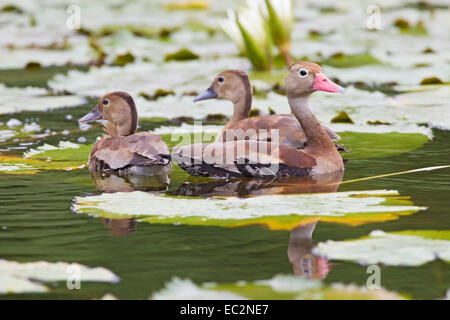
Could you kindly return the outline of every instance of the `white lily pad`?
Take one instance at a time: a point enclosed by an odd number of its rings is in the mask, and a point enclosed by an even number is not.
[[[6,141],[14,137],[14,136],[18,133],[14,130],[4,129],[6,130],[0,130],[0,142]]]
[[[207,289],[199,287],[195,283],[188,279],[182,279],[175,277],[171,282],[167,283],[165,287],[161,290],[154,294],[152,297],[153,300],[244,300],[245,297],[235,293],[224,291]]]
[[[216,74],[230,67],[247,70],[250,64],[243,58],[226,58],[208,59],[196,60],[184,62],[173,61],[159,65],[148,63],[138,63],[128,64],[123,67],[113,67],[109,66],[93,67],[87,72],[83,72],[75,70],[69,71],[67,75],[57,75],[48,83],[51,88],[57,91],[63,91],[65,90],[86,96],[101,96],[110,91],[119,90],[128,92],[135,98],[142,92],[149,94],[153,94],[157,89],[172,90],[176,93],[182,93],[200,90],[205,90],[210,84]],[[188,109],[188,105],[183,107]]]
[[[32,148],[25,152],[24,154],[24,158],[28,158],[33,157],[46,151],[54,150],[75,149],[79,149],[80,145],[73,143],[69,141],[60,141],[57,147],[52,145],[46,144],[40,146],[35,149]]]
[[[86,99],[81,97],[71,95],[61,96],[51,96],[49,92],[46,89],[29,87],[25,88],[13,88],[7,87],[0,83],[0,114],[11,113],[25,111],[43,111],[63,107],[72,107],[81,105],[86,103]]]
[[[75,274],[80,276],[79,280],[82,282],[108,282],[113,283],[117,282],[121,279],[108,269],[101,267],[92,268],[76,263],[58,262],[54,263],[45,261],[22,263],[14,261],[0,260],[0,293],[16,293],[45,292],[49,289],[38,282],[67,281],[71,276]]]
[[[43,285],[27,279],[25,278],[12,276],[8,274],[0,274],[0,294],[26,293],[41,293],[48,292],[48,288]]]
[[[396,232],[385,232],[377,230],[370,233],[369,237],[365,237],[357,240],[335,241],[330,240],[319,244],[313,250],[314,253],[335,260],[346,260],[355,261],[362,264],[374,264],[381,263],[386,265],[403,266],[419,266],[432,261],[436,259],[440,259],[450,263],[450,231],[429,231],[425,230]]]
[[[374,290],[370,290],[364,287],[359,287],[355,285],[347,285],[339,283],[333,283],[329,285],[317,280],[309,280],[291,275],[277,275],[270,279],[249,282],[245,281],[240,281],[233,283],[205,283],[198,285],[188,279],[181,279],[176,277],[166,284],[164,288],[152,295],[151,299],[160,300],[176,300],[183,299],[187,300],[230,299],[236,299],[245,300],[249,299],[264,300],[282,299],[287,300],[334,300],[338,299],[343,300],[348,299],[371,300],[397,300],[406,298],[396,293],[388,291],[382,288]]]
[[[76,197],[72,207],[73,211],[97,216],[118,218],[135,217],[150,223],[178,223],[192,225],[232,227],[255,224],[262,224],[274,229],[291,229],[300,224],[319,218],[324,221],[354,225],[370,222],[396,219],[399,215],[410,214],[427,208],[415,206],[410,202],[398,196],[398,192],[393,190],[372,190],[370,191],[360,191],[308,194],[260,196],[251,198],[238,198],[234,197],[220,198],[188,198],[151,194],[138,191],[127,193],[120,192],[112,194],[106,193],[94,196]],[[175,212],[174,207],[178,208]]]

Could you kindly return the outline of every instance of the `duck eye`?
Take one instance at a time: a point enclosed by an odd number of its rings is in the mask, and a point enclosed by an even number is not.
[[[299,73],[300,77],[304,78],[305,77],[308,75],[308,71],[305,69],[303,68],[299,70]]]
[[[102,104],[105,106],[109,104],[109,99],[105,98],[104,100],[103,98]]]
[[[219,76],[218,78],[218,82],[221,83],[223,83],[225,79],[223,76]]]

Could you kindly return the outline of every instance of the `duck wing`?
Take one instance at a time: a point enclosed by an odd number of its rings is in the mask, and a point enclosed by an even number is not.
[[[273,176],[304,176],[309,174],[312,169],[316,164],[316,160],[301,150],[290,146],[265,142],[265,141],[243,140],[239,141],[220,142],[209,144],[195,144],[175,149],[172,158],[178,165],[192,175],[219,177],[241,177],[245,176],[250,177]]]
[[[91,170],[98,171],[109,169],[115,170],[131,166],[167,165],[170,161],[170,154],[166,145],[159,136],[149,133],[138,133],[128,136],[118,136],[114,137],[108,136],[97,141],[91,151],[89,162],[89,167]]]
[[[246,134],[248,140],[268,141],[277,142],[272,137],[270,133],[271,128],[279,130],[279,142],[280,144],[303,148],[306,142],[306,137],[302,128],[299,122],[294,115],[286,114],[275,114],[277,115],[258,116],[241,120],[227,128],[234,131],[239,130],[237,134],[239,135]],[[335,132],[326,126],[322,126],[332,141],[340,140],[340,137]],[[227,137],[226,133],[215,141],[245,140],[245,137],[235,139],[233,135]],[[267,132],[261,132],[260,129],[267,130]]]

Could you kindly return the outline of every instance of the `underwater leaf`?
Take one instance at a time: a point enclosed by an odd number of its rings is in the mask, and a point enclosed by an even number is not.
[[[386,190],[372,190],[370,191],[360,191],[308,194],[259,196],[250,198],[222,197],[205,198],[166,196],[146,193],[138,191],[127,193],[103,194],[96,196],[76,197],[72,208],[75,212],[110,218],[120,218],[135,217],[149,223],[178,224],[209,226],[234,227],[257,224],[265,225],[272,229],[292,230],[296,226],[320,219],[321,221],[354,225],[358,225],[370,222],[383,221],[397,219],[399,215],[411,214],[427,208],[415,206],[408,200],[399,196],[398,191]],[[175,212],[174,206],[178,208]]]
[[[412,230],[397,232],[384,232],[379,230],[371,231],[370,236],[355,240],[337,241],[330,240],[319,244],[312,250],[315,254],[325,256],[330,259],[355,261],[364,265],[381,263],[386,265],[401,266],[419,266],[432,261],[436,259],[440,259],[450,263],[450,230],[439,231],[429,230]]]
[[[339,283],[333,283],[329,285],[317,280],[311,280],[291,275],[277,275],[270,279],[249,282],[245,281],[240,281],[233,283],[206,283],[198,285],[188,279],[181,279],[176,277],[166,284],[164,288],[152,295],[151,299],[157,299],[176,300],[183,299],[187,300],[228,299],[275,300],[281,299],[286,300],[346,300],[350,299],[367,300],[393,300],[404,299],[406,298],[394,292],[387,291],[386,289],[369,290],[365,287],[360,287],[353,285],[347,285]]]

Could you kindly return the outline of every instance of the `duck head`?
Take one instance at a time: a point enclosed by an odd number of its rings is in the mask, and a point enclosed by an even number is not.
[[[252,96],[252,89],[248,75],[244,71],[238,70],[227,70],[217,75],[209,88],[194,99],[194,102],[204,100],[217,98],[224,99],[228,100],[236,104],[247,98]]]
[[[344,93],[345,89],[328,79],[323,70],[319,65],[311,62],[298,62],[291,66],[286,79],[286,92],[288,97],[295,98],[309,95],[315,91],[336,92]]]
[[[109,93],[100,98],[97,104],[90,112],[77,121],[80,123],[84,123],[92,121],[101,120],[102,124],[107,132],[112,136],[126,136],[134,134],[136,130],[138,121],[136,107],[134,101],[130,95],[124,92],[117,91]]]

